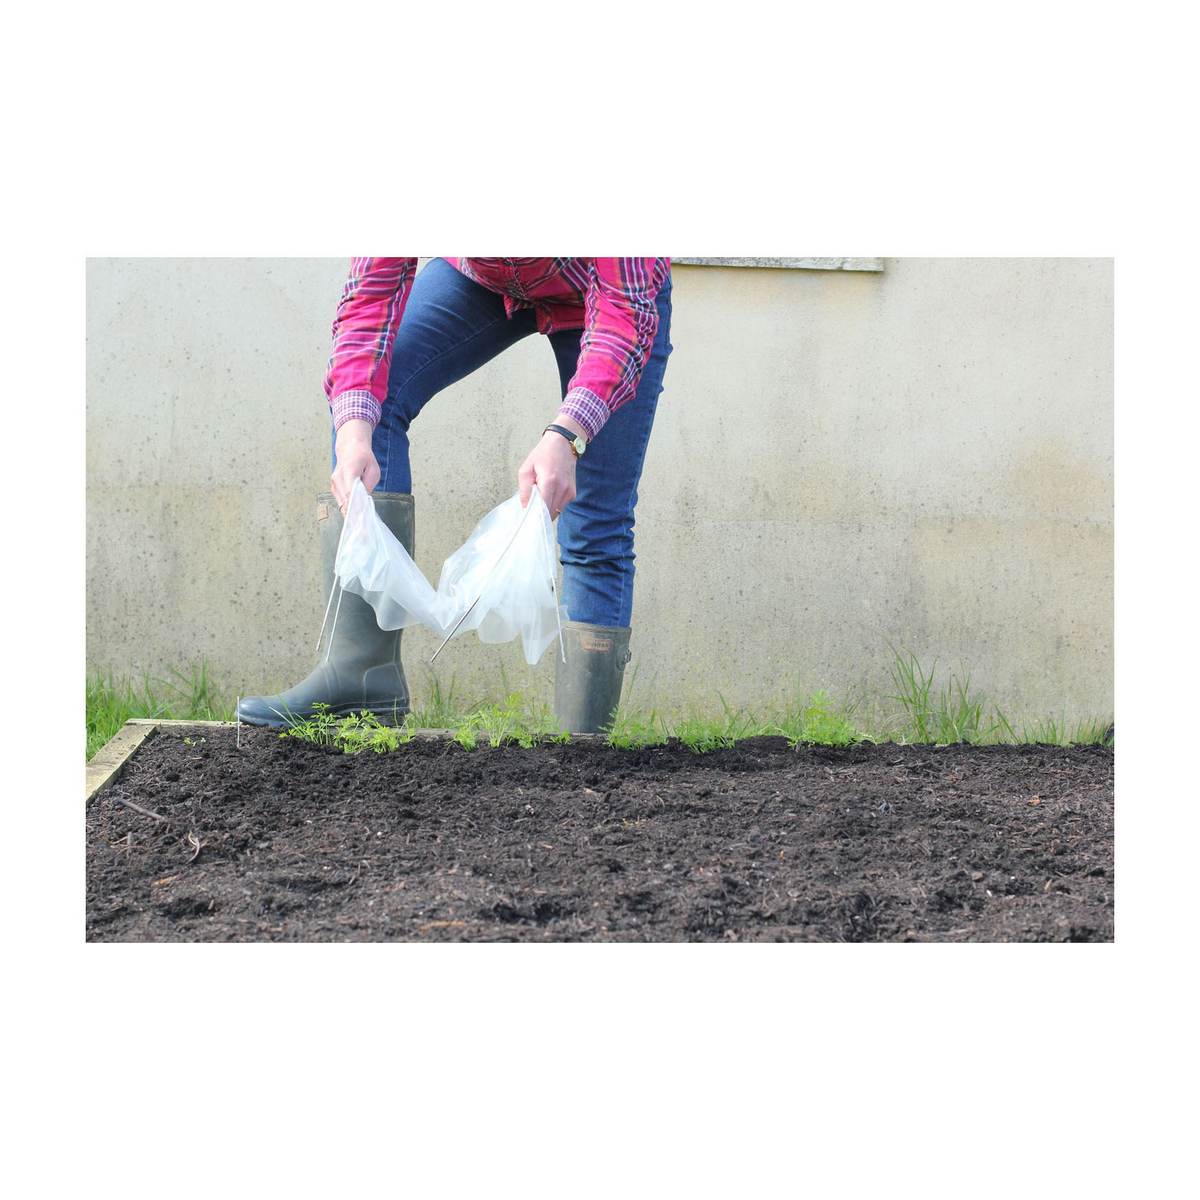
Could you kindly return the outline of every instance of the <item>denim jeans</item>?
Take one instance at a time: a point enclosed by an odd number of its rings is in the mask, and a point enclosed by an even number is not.
[[[630,626],[634,571],[634,513],[644,459],[670,350],[671,280],[657,295],[658,327],[653,350],[643,369],[636,394],[612,415],[577,463],[577,494],[556,522],[563,577],[563,601],[571,620],[605,626]],[[409,426],[432,396],[454,384],[521,339],[538,332],[533,309],[521,309],[508,319],[502,296],[465,277],[444,260],[433,259],[417,274],[396,336],[382,417],[373,435],[373,451],[381,469],[380,491],[409,494],[412,488],[409,454]],[[576,368],[582,331],[574,330],[547,335],[557,363],[564,398]],[[541,430],[530,430],[529,447],[536,442]]]

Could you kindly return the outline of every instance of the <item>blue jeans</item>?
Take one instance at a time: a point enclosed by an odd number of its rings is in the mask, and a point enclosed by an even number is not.
[[[563,574],[563,600],[571,620],[605,626],[630,626],[634,572],[634,509],[646,450],[670,350],[671,281],[657,295],[658,328],[652,352],[643,369],[636,394],[612,415],[577,463],[577,495],[556,521]],[[410,494],[409,426],[433,395],[465,377],[520,339],[538,332],[533,309],[521,309],[508,319],[502,296],[465,277],[444,260],[431,260],[415,278],[393,348],[387,396],[373,439],[373,451],[381,469],[380,491]],[[576,368],[582,331],[574,330],[547,335],[557,362],[564,398]],[[531,448],[541,431],[530,430]]]

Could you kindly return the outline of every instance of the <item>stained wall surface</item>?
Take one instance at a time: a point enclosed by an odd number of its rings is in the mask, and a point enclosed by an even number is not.
[[[671,356],[638,504],[633,700],[671,715],[778,706],[824,687],[833,698],[862,697],[862,718],[887,719],[894,650],[910,654],[944,686],[952,673],[1016,721],[1054,715],[1106,718],[1113,710],[1113,265],[1110,259],[887,259],[881,271],[676,265]],[[87,669],[164,678],[202,662],[227,697],[284,688],[309,671],[326,598],[316,566],[315,495],[329,484],[329,421],[322,381],[346,260],[90,259],[87,274]],[[549,345],[534,336],[434,400],[412,428],[418,564],[431,581],[482,515],[516,491],[515,471],[558,404],[558,379]],[[429,669],[433,634],[406,633],[406,666],[418,701],[438,686],[470,701],[521,691],[549,699],[554,671],[551,652],[529,669],[517,644],[497,648],[458,638]]]

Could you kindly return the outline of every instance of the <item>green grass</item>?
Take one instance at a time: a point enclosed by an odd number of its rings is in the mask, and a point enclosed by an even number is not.
[[[211,683],[206,666],[201,665],[186,676],[175,670],[170,680],[155,679],[145,672],[137,683],[128,678],[115,680],[96,671],[86,681],[86,757],[88,761],[129,719],[234,720],[236,704],[224,701]]]
[[[664,720],[652,704],[648,709],[641,702],[637,682],[640,665],[635,663],[625,687],[625,701],[620,704],[605,733],[606,742],[611,748],[628,749],[666,743],[671,735]]]
[[[1002,717],[986,729],[983,725],[984,701],[970,693],[970,672],[961,678],[952,673],[944,686],[935,690],[936,658],[927,674],[912,654],[898,652],[893,649],[894,659],[891,669],[892,680],[900,693],[887,697],[901,704],[908,716],[910,740],[924,743],[947,744],[964,742],[975,743],[987,740],[993,733],[1004,728]]]
[[[854,725],[853,717],[859,706],[860,701],[847,699],[834,707],[826,691],[819,689],[804,701],[799,699],[788,704],[783,718],[775,722],[768,731],[786,737],[791,744],[804,743],[837,746],[847,746],[866,740],[868,736]]]
[[[444,689],[439,676],[430,673],[430,693],[424,702],[412,710],[407,721],[419,728],[432,729],[454,729],[464,719],[464,713],[456,692],[456,684],[453,676]]]
[[[671,735],[666,722],[652,706],[648,711],[622,706],[618,710],[605,736],[608,746],[625,749],[666,743]]]
[[[561,733],[549,705],[528,702],[521,693],[512,693],[503,702],[481,705],[466,713],[447,706],[444,697],[437,697],[433,707],[416,710],[400,728],[384,725],[367,712],[338,717],[330,714],[326,706],[316,705],[320,711],[314,717],[296,722],[279,733],[281,737],[295,738],[321,745],[337,746],[349,754],[368,749],[380,753],[392,750],[413,739],[418,728],[450,729],[454,741],[468,750],[473,749],[483,740],[493,747],[512,743],[527,748],[546,742],[566,742],[567,736]]]
[[[887,698],[900,703],[906,719],[890,736],[896,741],[945,745],[958,743],[979,744],[1113,744],[1112,721],[1084,718],[1069,722],[1065,716],[1051,716],[1020,724],[1019,729],[993,704],[984,697],[972,691],[969,670],[960,675],[952,671],[940,685],[936,680],[937,660],[926,671],[911,652],[897,651],[893,646],[892,681],[898,691]]]
[[[564,742],[569,739],[561,731],[550,707],[543,702],[530,702],[520,693],[511,693],[504,702],[480,706],[459,720],[456,730],[456,740],[471,749],[475,743],[479,732],[483,733],[491,746],[514,743],[528,749],[543,742]]]
[[[723,696],[718,691],[718,697],[723,709],[723,717],[708,719],[692,715],[682,719],[675,728],[674,734],[682,743],[698,754],[716,749],[732,747],[740,740],[767,732],[768,728],[753,713],[743,709],[733,710]]]
[[[865,730],[857,721],[866,697],[833,700],[823,688],[806,695],[800,691],[779,710],[761,714],[731,706],[719,692],[720,717],[691,713],[671,721],[654,707],[632,700],[637,671],[605,737],[608,746],[625,749],[664,744],[673,738],[698,754],[733,745],[746,738],[765,735],[783,736],[791,744],[849,746],[866,740],[937,744],[970,743],[1113,744],[1111,721],[1091,718],[1072,721],[1055,714],[1016,726],[972,688],[969,672],[937,675],[937,660],[926,670],[912,653],[894,651],[890,671],[893,692],[885,697],[899,706],[899,714],[885,729]],[[325,712],[281,734],[344,748],[347,753],[391,751],[412,738],[416,729],[446,729],[463,748],[512,744],[524,747],[570,740],[559,729],[550,705],[519,692],[506,692],[504,700],[465,705],[452,680],[445,687],[434,677],[429,697],[415,708],[401,727],[385,726],[368,713],[336,718]],[[138,683],[94,675],[87,680],[87,755],[88,759],[131,718],[234,721],[234,705],[222,700],[203,665],[166,681],[143,676]]]

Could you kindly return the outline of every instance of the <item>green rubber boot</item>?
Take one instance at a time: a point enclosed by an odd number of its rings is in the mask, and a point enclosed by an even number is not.
[[[570,733],[601,733],[610,726],[620,701],[625,667],[632,657],[629,649],[630,627],[608,627],[568,621],[562,626],[564,661],[562,653],[556,656],[555,713],[563,729]]]
[[[236,711],[241,722],[259,726],[283,726],[310,719],[318,713],[317,704],[326,705],[333,716],[368,711],[385,724],[399,725],[410,709],[410,698],[401,662],[401,630],[387,631],[379,629],[373,608],[360,595],[338,589],[329,604],[319,663],[304,680],[278,695],[242,698]],[[327,599],[334,590],[334,568],[343,519],[331,493],[318,495],[317,516],[324,595]],[[412,495],[376,492],[371,495],[378,516],[411,556],[414,544],[414,503]]]

